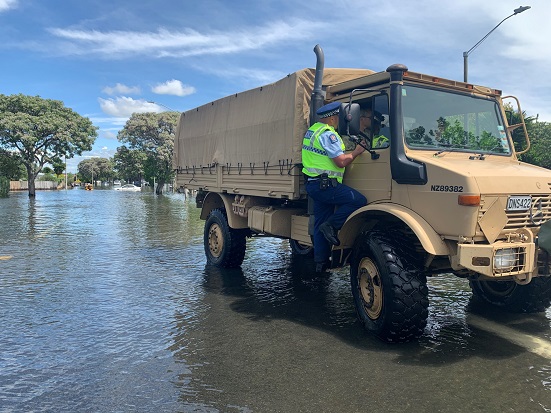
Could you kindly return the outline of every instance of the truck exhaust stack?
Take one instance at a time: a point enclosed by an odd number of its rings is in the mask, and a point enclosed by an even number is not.
[[[324,54],[322,49],[318,44],[313,49],[316,55],[317,62],[316,63],[316,69],[315,73],[314,86],[311,98],[310,111],[310,126],[319,120],[316,112],[319,108],[323,106],[324,102],[324,97],[322,89],[322,85],[324,68]]]

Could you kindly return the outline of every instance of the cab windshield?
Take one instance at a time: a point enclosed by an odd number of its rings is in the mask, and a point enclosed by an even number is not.
[[[424,88],[411,86],[402,86],[402,105],[404,120],[405,141],[409,148],[426,150],[470,152],[507,155],[511,154],[511,150],[498,104],[493,100]]]

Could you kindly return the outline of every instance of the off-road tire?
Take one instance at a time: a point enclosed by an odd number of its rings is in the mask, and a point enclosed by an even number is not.
[[[511,312],[518,313],[536,313],[545,311],[551,305],[551,277],[536,277],[528,284],[524,285],[520,285],[512,281],[480,281],[470,280],[469,283],[475,297],[493,305]]]
[[[313,255],[313,246],[311,245],[307,245],[303,244],[296,240],[290,239],[289,242],[291,249],[293,255],[302,256],[309,256]]]
[[[386,342],[406,342],[419,338],[423,333],[427,322],[428,312],[428,290],[425,276],[421,274],[418,267],[414,265],[416,261],[412,248],[404,243],[408,240],[400,242],[390,234],[376,231],[361,234],[356,244],[351,263],[351,289],[358,317],[367,330]]]
[[[229,226],[225,209],[221,208],[212,210],[209,214],[205,223],[204,234],[204,247],[207,260],[207,264],[223,268],[235,268],[240,267],[244,259],[246,248],[246,237],[248,233],[246,229],[234,229]]]

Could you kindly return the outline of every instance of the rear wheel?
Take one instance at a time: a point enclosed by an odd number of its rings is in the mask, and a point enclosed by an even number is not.
[[[480,281],[472,280],[469,282],[474,296],[481,299],[486,302],[509,311],[519,313],[533,313],[545,311],[551,303],[551,277],[535,277],[529,284],[523,285],[518,284],[513,281]]]
[[[354,252],[351,265],[351,288],[358,317],[367,330],[383,340],[390,342],[406,342],[419,337],[423,334],[428,315],[428,292],[425,276],[421,275],[414,263],[414,258],[407,248],[399,247],[396,241],[381,232],[376,231],[361,235]]]
[[[209,214],[205,224],[204,235],[204,247],[208,264],[224,268],[235,268],[240,266],[244,259],[246,247],[246,241],[247,229],[234,229],[229,226],[225,209],[214,209]]]

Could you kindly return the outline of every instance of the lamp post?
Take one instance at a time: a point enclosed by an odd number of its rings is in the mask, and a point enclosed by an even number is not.
[[[475,50],[486,38],[500,26],[503,22],[511,17],[521,13],[531,8],[531,6],[521,6],[513,11],[515,12],[508,16],[501,21],[489,32],[470,49],[463,53],[464,67],[464,82],[468,82],[468,58],[469,54]]]
[[[178,111],[177,111],[161,103],[160,103],[153,101],[147,101],[147,103],[155,104],[156,105],[161,106],[169,110],[169,111],[176,112],[180,112]]]

